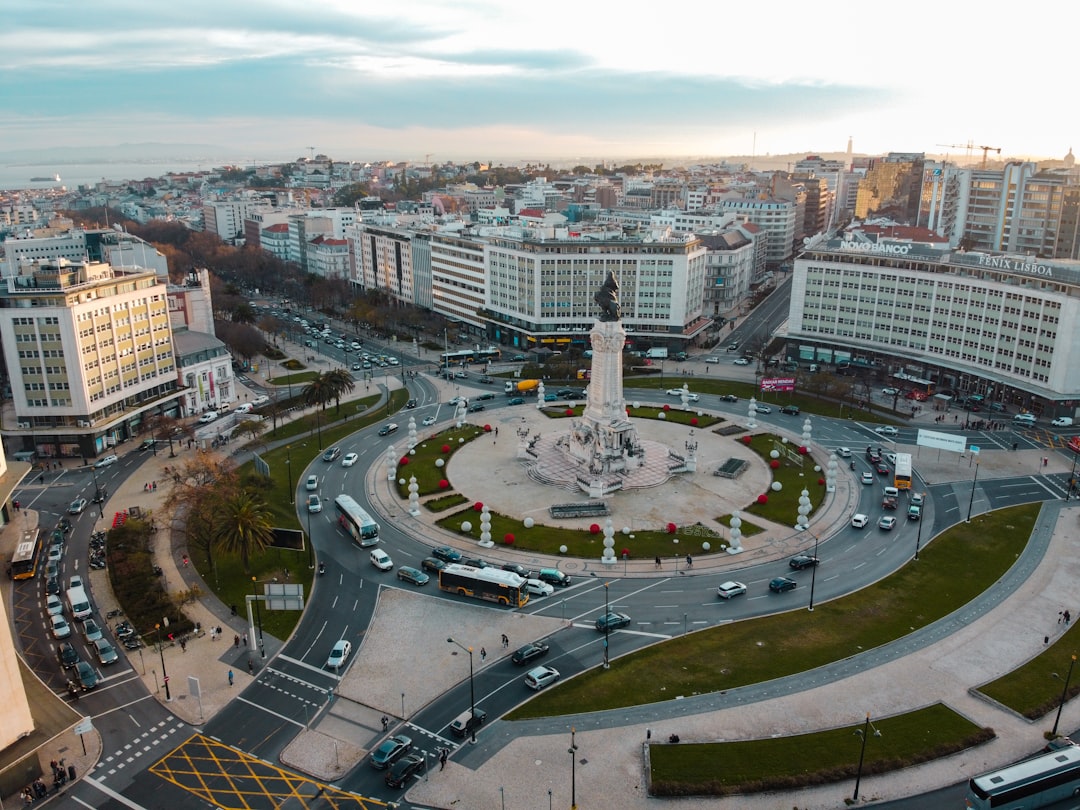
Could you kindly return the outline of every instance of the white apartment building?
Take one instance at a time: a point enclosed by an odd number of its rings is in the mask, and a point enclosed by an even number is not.
[[[215,235],[223,241],[230,244],[244,238],[245,222],[252,214],[256,210],[263,205],[262,201],[251,199],[230,199],[204,202],[202,208],[204,227],[204,231]]]
[[[351,278],[355,286],[365,290],[381,290],[397,301],[423,306],[416,298],[417,288],[413,272],[413,241],[415,232],[407,228],[366,224],[358,224],[348,231],[353,263]]]
[[[735,198],[724,198],[717,203],[717,210],[725,212],[731,212],[761,228],[768,240],[767,253],[767,263],[773,267],[781,265],[790,259],[793,254],[794,241],[799,212],[796,202],[773,199]]]
[[[309,242],[307,252],[307,272],[325,279],[347,279],[349,275],[350,262],[349,251],[349,242],[345,239],[337,239],[330,237],[319,236]]]
[[[47,457],[93,457],[115,443],[138,435],[146,418],[157,413],[176,413],[177,380],[165,286],[153,271],[117,269],[103,263],[78,263],[60,259],[38,262],[4,278],[0,291],[0,338],[13,393],[12,414],[4,420],[9,445]]]
[[[1022,407],[1049,416],[1078,416],[1076,403],[1080,398],[1080,263],[1003,254],[961,252],[898,241],[873,242],[856,239],[816,240],[795,262],[788,329],[788,357],[805,361],[856,365],[866,369],[878,369],[883,380],[897,375],[931,382],[936,390],[980,395],[1012,412]]]

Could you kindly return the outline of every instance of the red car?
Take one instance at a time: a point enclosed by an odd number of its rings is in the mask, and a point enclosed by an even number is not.
[[[876,464],[875,468],[878,474],[883,475],[887,475],[890,473],[890,469],[887,465],[882,462]]]

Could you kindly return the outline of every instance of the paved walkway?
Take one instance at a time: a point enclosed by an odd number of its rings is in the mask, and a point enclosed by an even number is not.
[[[548,720],[534,725],[495,723],[485,730],[478,747],[461,749],[443,771],[410,789],[409,799],[436,807],[500,808],[504,798],[508,806],[540,806],[548,789],[555,807],[569,805],[567,749],[569,724],[578,724],[577,800],[581,806],[645,807],[643,742],[649,729],[656,740],[676,731],[684,741],[752,738],[767,734],[792,734],[859,722],[867,712],[880,717],[941,701],[997,732],[997,740],[970,752],[891,775],[864,777],[862,793],[867,800],[905,796],[955,782],[1038,749],[1048,722],[1029,724],[969,694],[969,688],[1011,670],[1040,651],[1044,634],[1056,632],[1057,611],[1070,606],[1080,562],[1076,510],[1055,504],[1043,514],[1044,554],[1039,558],[1033,541],[1031,564],[1018,568],[1019,583],[1007,593],[992,592],[939,627],[937,638],[921,638],[914,647],[881,653],[889,661],[855,657],[843,672],[794,676],[794,693],[771,688],[772,698],[728,696],[706,711],[681,701],[631,710],[629,719],[600,716]],[[383,736],[373,725],[375,711],[398,717],[392,697],[403,691],[420,702],[468,676],[449,667],[432,668],[428,639],[398,632],[406,613],[428,600],[394,598],[392,610],[384,599],[344,684],[365,684],[360,723],[343,709],[326,711],[304,739],[319,763],[309,768],[319,778],[337,778]],[[201,705],[174,690],[169,708],[195,725],[211,717],[248,683],[247,650],[232,641],[247,632],[246,623],[207,594],[189,612],[205,628],[222,626],[222,640],[198,639],[183,650],[165,647],[165,662],[172,684],[186,687],[186,674],[199,676],[203,693]],[[492,487],[491,481],[519,481],[516,427],[524,416],[531,427],[551,423],[529,406],[485,414],[502,428],[495,442],[476,441],[457,456],[449,471],[457,488],[496,507],[506,498],[520,510],[544,509],[553,501],[574,499],[543,488],[530,493],[527,484]],[[831,808],[841,806],[852,786],[841,784],[778,795],[680,801],[683,806],[718,808]],[[744,541],[746,553],[695,558],[694,573],[738,567],[771,556],[784,557],[813,539],[781,526]],[[159,450],[157,457],[147,453],[142,471],[112,496],[105,514],[134,505],[162,514],[163,489],[143,493],[143,482],[164,479],[164,466],[180,461]],[[988,451],[980,459],[980,480],[988,476],[1061,471],[1064,461],[1050,453],[1050,467],[1041,467],[1042,451]],[[388,491],[384,471],[372,470],[369,487],[398,524],[436,544],[461,541],[431,526],[434,521],[413,519]],[[859,492],[842,467],[839,487],[814,517],[811,530],[826,536],[845,523]],[[629,576],[655,576],[653,561],[630,559],[609,568],[594,562],[526,554],[525,565],[554,564]],[[158,556],[171,590],[189,587],[197,572],[182,565],[182,550],[163,531]],[[915,467],[932,482],[971,480],[963,461],[921,461]],[[157,655],[132,659],[153,693],[163,700]],[[636,494],[643,510],[674,510],[674,495],[658,490]],[[685,501],[712,517],[725,511],[719,503],[702,510],[702,490],[677,482]],[[545,621],[513,626],[513,645],[552,631]],[[1080,726],[1080,701],[1070,703],[1062,716],[1063,728]],[[447,610],[427,621],[459,628],[466,619]],[[112,608],[94,571],[92,585],[101,611]],[[619,511],[619,521],[632,530],[638,517]],[[394,649],[396,666],[386,666],[382,650]],[[497,547],[483,554],[494,559],[512,558]],[[733,503],[745,503],[746,491],[726,493]],[[489,610],[467,606],[465,613],[489,618]],[[281,643],[267,638],[268,662]],[[437,382],[447,400],[454,390],[452,384]],[[410,698],[406,717],[420,707]],[[227,685],[230,668],[236,685]],[[707,441],[731,442],[711,435]]]

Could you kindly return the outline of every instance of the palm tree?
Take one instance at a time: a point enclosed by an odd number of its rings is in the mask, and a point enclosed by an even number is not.
[[[245,571],[249,571],[249,560],[252,553],[263,552],[273,541],[273,531],[270,513],[266,503],[258,493],[250,491],[240,490],[221,500],[220,505],[221,511],[218,518],[215,533],[215,544],[222,552],[239,555]]]
[[[335,392],[327,377],[328,373],[324,373],[312,380],[302,391],[302,396],[305,403],[316,407],[319,449],[322,449],[320,409],[325,409],[326,405],[335,397]]]
[[[355,382],[350,372],[342,368],[332,370],[325,373],[324,376],[329,387],[333,392],[333,397],[336,404],[336,413],[340,415],[340,399],[343,394],[350,393],[355,389]]]

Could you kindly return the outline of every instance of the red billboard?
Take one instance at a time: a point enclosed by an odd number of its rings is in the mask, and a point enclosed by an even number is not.
[[[784,391],[789,392],[794,390],[796,382],[794,378],[762,378],[760,385],[760,390],[764,392],[767,391]]]

